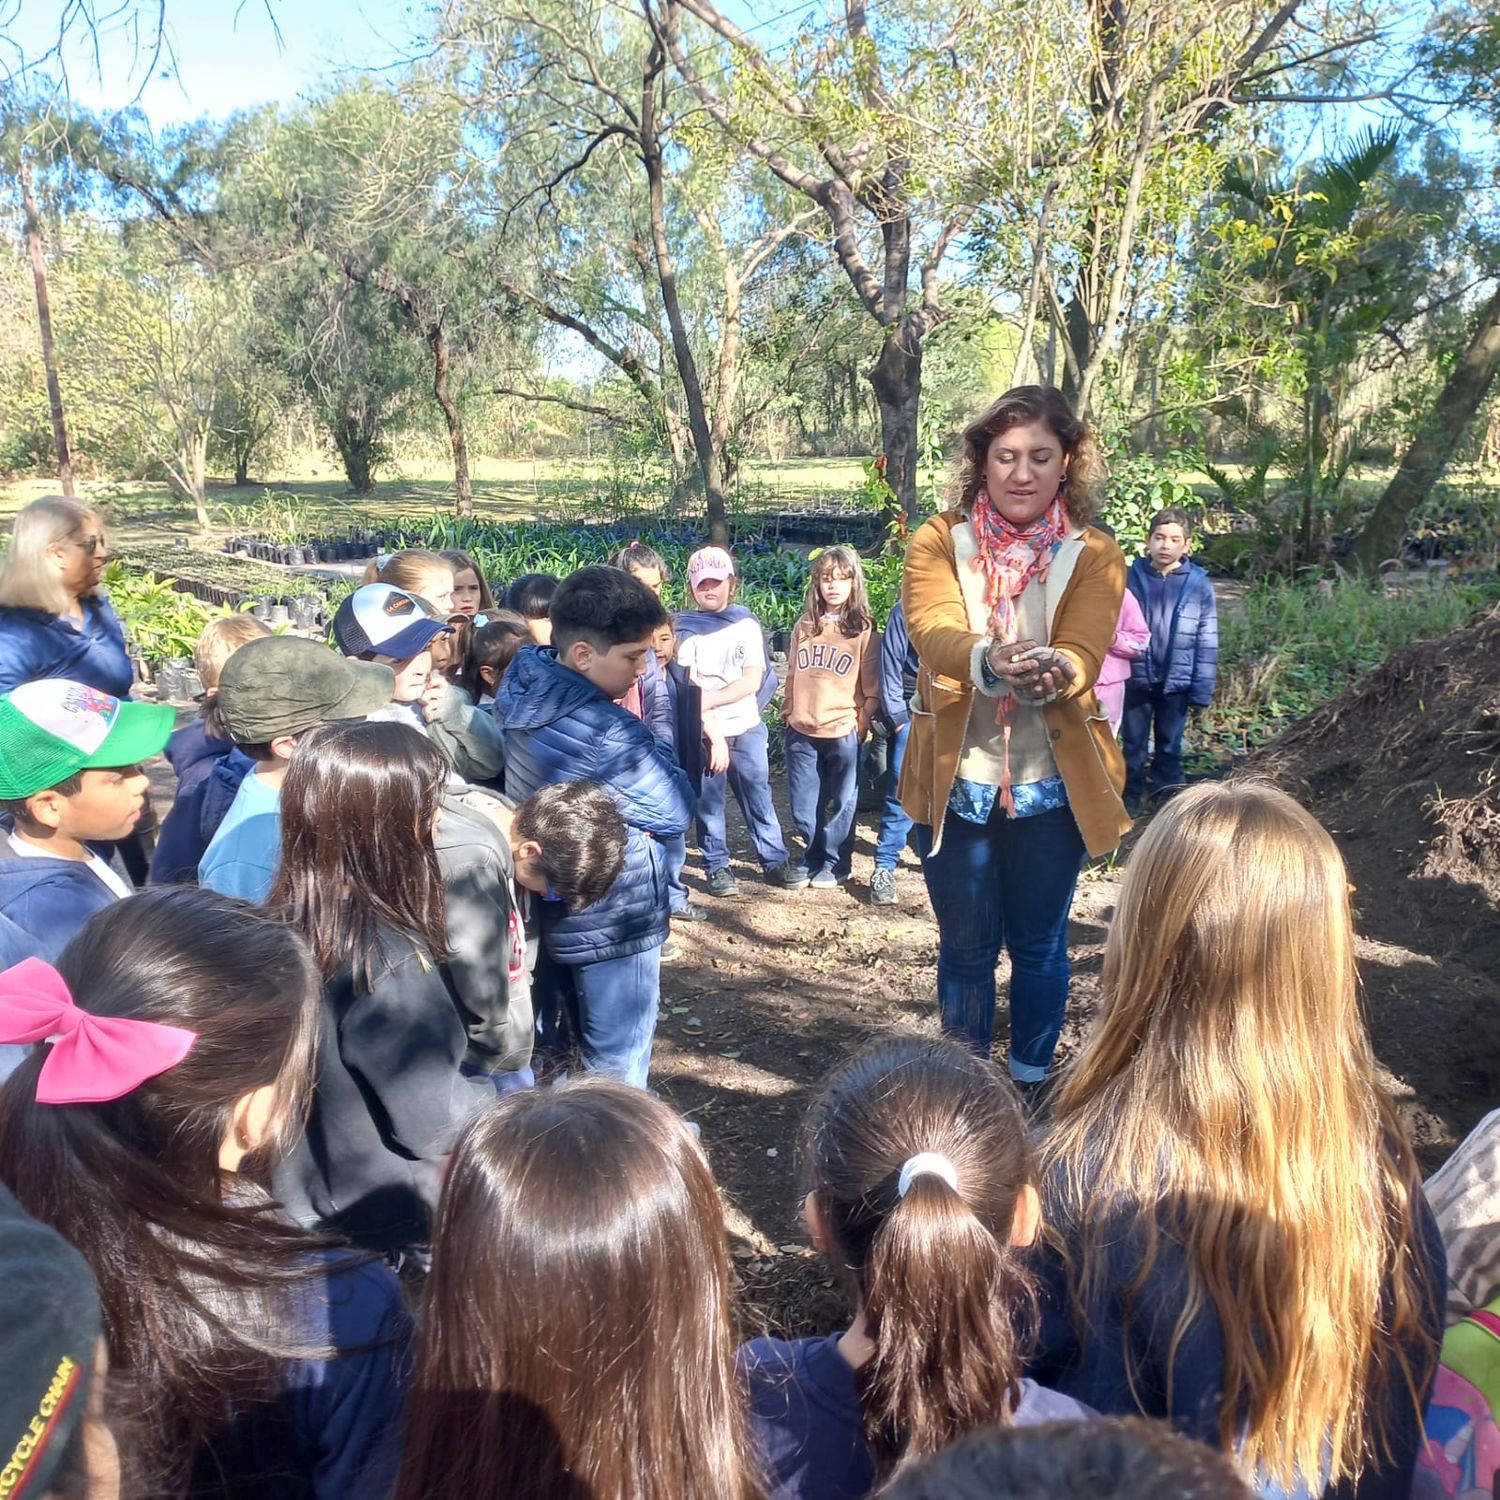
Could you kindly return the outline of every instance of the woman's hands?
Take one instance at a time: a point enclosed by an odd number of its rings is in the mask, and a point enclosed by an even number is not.
[[[986,648],[985,664],[996,679],[1005,684],[1019,701],[1034,706],[1041,706],[1061,696],[1075,680],[1076,672],[1070,660],[1051,648],[1027,639],[1008,644],[992,640]]]

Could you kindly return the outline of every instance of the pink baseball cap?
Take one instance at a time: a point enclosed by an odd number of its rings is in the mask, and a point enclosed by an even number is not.
[[[694,587],[706,580],[720,580],[734,577],[736,572],[734,561],[725,549],[715,546],[708,546],[697,550],[690,557],[687,568],[689,583]]]

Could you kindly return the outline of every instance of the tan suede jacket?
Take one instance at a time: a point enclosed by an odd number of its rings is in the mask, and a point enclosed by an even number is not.
[[[997,697],[1001,691],[984,686],[981,662],[988,634],[982,575],[972,567],[978,544],[965,514],[954,510],[928,520],[912,535],[905,563],[903,597],[908,633],[921,662],[900,786],[901,803],[913,820],[933,827],[937,844],[964,743],[974,692]],[[1096,856],[1112,851],[1132,823],[1123,806],[1124,767],[1121,752],[1092,687],[1114,636],[1127,573],[1119,546],[1105,532],[1085,527],[1072,529],[1050,565],[1045,585],[1050,645],[1069,659],[1077,676],[1064,696],[1041,709],[1049,729],[1051,748],[1088,851]]]

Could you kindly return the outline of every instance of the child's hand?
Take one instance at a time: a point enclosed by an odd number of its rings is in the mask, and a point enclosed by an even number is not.
[[[424,721],[430,724],[440,718],[443,704],[450,690],[449,683],[438,674],[434,673],[419,700]]]
[[[708,769],[711,775],[721,774],[727,770],[729,763],[729,749],[726,738],[705,726],[705,738],[708,748]]]

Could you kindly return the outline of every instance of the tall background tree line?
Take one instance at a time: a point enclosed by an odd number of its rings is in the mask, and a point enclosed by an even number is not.
[[[1189,452],[1206,454],[1235,503],[1275,517],[1291,557],[1310,559],[1349,517],[1346,477],[1361,460],[1396,465],[1391,485],[1359,522],[1355,561],[1371,567],[1388,554],[1448,463],[1493,449],[1500,320],[1496,187],[1500,18],[1493,0],[1412,20],[1355,0],[1036,0],[1021,28],[991,6],[847,1],[793,29],[784,17],[741,28],[709,0],[455,0],[438,8],[402,70],[334,80],[309,103],[156,134],[138,113],[90,117],[40,72],[6,81],[0,159],[15,205],[0,282],[0,468],[162,474],[206,515],[209,473],[245,481],[271,471],[279,448],[325,443],[359,495],[403,448],[442,453],[453,469],[455,509],[472,509],[471,455],[528,452],[659,465],[668,505],[704,512],[720,538],[746,455],[878,453],[871,493],[897,512],[921,505],[920,477],[967,411],[1007,383],[1041,378],[1063,385],[1102,431],[1123,477],[1155,494]]]

